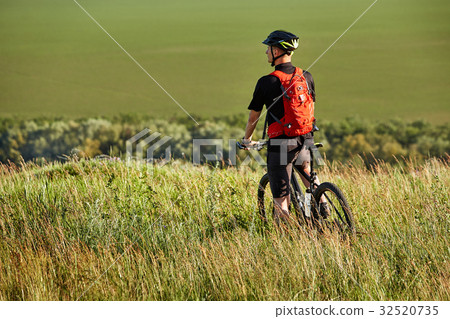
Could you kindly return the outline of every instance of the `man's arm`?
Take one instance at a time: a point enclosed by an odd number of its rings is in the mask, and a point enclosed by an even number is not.
[[[249,116],[245,131],[245,135],[243,141],[244,144],[249,144],[251,141],[252,136],[259,119],[261,112],[262,111],[258,111],[250,110]]]

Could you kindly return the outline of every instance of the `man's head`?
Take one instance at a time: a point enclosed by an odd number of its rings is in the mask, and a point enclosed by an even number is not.
[[[292,55],[293,51],[298,48],[299,38],[295,35],[286,31],[276,30],[269,35],[262,43],[268,46],[266,53],[268,56],[268,63],[269,61],[273,67],[276,60],[284,56],[288,56]]]

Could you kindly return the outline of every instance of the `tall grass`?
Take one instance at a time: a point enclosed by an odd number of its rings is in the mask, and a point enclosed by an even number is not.
[[[448,161],[431,160],[420,166],[411,161],[402,167],[379,163],[371,171],[357,165],[327,167],[320,172],[321,180],[333,181],[343,189],[353,210],[358,232],[356,238],[344,239],[338,234],[320,235],[306,229],[293,229],[283,232],[263,225],[257,215],[256,199],[257,183],[263,173],[262,169],[218,169],[175,162],[165,166],[140,166],[135,163],[129,166],[119,161],[93,160],[41,166],[30,164],[2,166],[0,173],[0,300],[319,300],[448,300],[450,295],[449,250],[450,208],[449,200],[450,178]]]

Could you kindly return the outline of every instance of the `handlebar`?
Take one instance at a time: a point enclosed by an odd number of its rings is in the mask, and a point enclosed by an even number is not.
[[[268,140],[262,140],[264,141],[259,141],[252,145],[246,146],[238,141],[236,143],[238,148],[241,149],[255,150],[259,151],[265,147],[268,143]],[[310,146],[308,149],[324,147],[322,143],[315,143],[315,144]]]
[[[247,145],[241,144],[238,140],[236,143],[238,148],[241,149],[255,150],[259,151],[264,148],[267,145],[268,141],[266,140],[262,140],[264,141],[259,141],[254,144],[245,146]]]

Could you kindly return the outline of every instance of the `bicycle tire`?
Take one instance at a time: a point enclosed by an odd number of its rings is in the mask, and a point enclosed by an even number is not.
[[[271,196],[271,191],[269,195],[267,191],[270,191],[269,177],[266,173],[261,179],[258,186],[258,206],[259,214],[261,218],[263,221],[267,221],[268,214],[269,216],[273,216],[274,213],[273,208],[273,201],[271,205],[270,206],[268,200]]]
[[[320,226],[324,229],[328,229],[332,231],[337,228],[343,232],[348,232],[353,234],[355,231],[353,215],[346,199],[342,192],[335,184],[327,182],[322,183],[315,189],[313,194],[315,202],[315,207],[316,211],[314,215],[316,224]],[[319,213],[319,208],[320,198],[325,195],[330,211],[330,215],[325,218]]]

